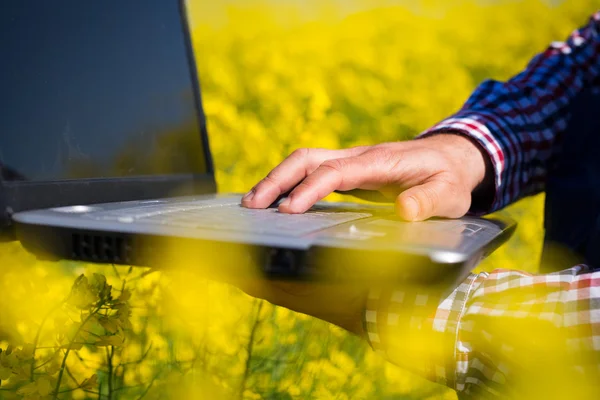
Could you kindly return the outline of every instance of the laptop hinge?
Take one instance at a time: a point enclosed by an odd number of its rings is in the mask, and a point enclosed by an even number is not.
[[[0,241],[8,239],[12,240],[14,235],[14,230],[12,225],[11,227],[11,218],[12,210],[9,209],[8,204],[7,195],[7,191],[2,181],[0,179]]]

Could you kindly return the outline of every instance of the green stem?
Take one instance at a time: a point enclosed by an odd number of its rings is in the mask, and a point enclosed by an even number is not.
[[[65,365],[65,369],[70,378],[74,381],[77,388],[81,386],[80,384],[71,372],[67,365],[66,367]]]
[[[61,307],[63,303],[62,302],[57,305],[51,308],[49,312],[44,316],[36,333],[33,344],[33,350],[31,363],[30,370],[30,382],[33,382],[34,378],[35,362],[35,356],[38,342],[41,335],[42,329],[45,324],[47,320],[57,309]]]
[[[112,268],[114,272],[118,279],[120,279],[120,275],[115,265],[116,264],[111,264],[112,266]]]
[[[89,334],[98,338],[100,338],[103,336],[94,333],[90,331],[86,330],[84,330],[84,332]]]
[[[61,382],[65,368],[67,359],[71,349],[72,344],[74,343],[75,339],[81,330],[86,324],[100,309],[103,304],[101,304],[91,313],[90,313],[78,328],[70,341],[63,358],[57,379],[56,387],[55,387],[53,399],[56,400],[58,397]]]
[[[149,391],[155,381],[158,377],[159,373],[157,373],[152,379],[144,391],[137,399],[138,400],[142,400]]]
[[[41,346],[37,348],[40,349],[54,349],[59,350],[65,347],[63,346],[65,345],[61,345],[59,346]],[[96,343],[92,342],[72,342],[69,344],[86,345],[93,345]]]
[[[64,390],[59,392],[60,394],[65,393],[71,392],[77,390],[81,388],[79,386],[74,388]]]
[[[111,346],[110,353],[107,347],[106,350],[107,355],[108,373],[108,392],[107,396],[108,400],[112,400],[113,388],[113,362],[112,364],[114,353],[114,346]]]
[[[247,358],[246,360],[244,374],[241,381],[239,393],[240,393],[240,399],[243,399],[243,395],[245,390],[246,382],[250,373],[250,365],[252,357],[253,346],[254,342],[254,337],[258,326],[260,322],[260,313],[263,305],[263,301],[259,300],[254,300],[259,302],[258,303],[256,314],[256,317],[253,324],[250,335],[248,343],[247,352]]]

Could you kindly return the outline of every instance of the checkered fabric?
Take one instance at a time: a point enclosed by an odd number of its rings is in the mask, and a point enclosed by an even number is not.
[[[457,390],[461,395],[482,398],[514,395],[527,386],[521,381],[526,380],[530,386],[552,388],[554,382],[557,391],[548,390],[548,397],[559,396],[564,378],[576,383],[585,395],[598,392],[600,372],[600,273],[585,265],[578,265],[561,272],[536,276],[512,270],[497,270],[490,273],[472,274],[450,293],[431,287],[407,287],[381,288],[370,292],[364,316],[366,336],[374,349],[392,362]],[[596,12],[585,27],[575,31],[565,42],[556,42],[532,60],[526,70],[505,83],[488,80],[478,87],[460,111],[427,131],[423,135],[451,131],[474,138],[490,156],[495,173],[495,197],[490,209],[471,212],[492,212],[523,197],[543,190],[550,149],[555,137],[564,132],[571,113],[570,104],[578,94],[589,88],[600,88],[600,12]]]
[[[365,315],[365,326],[369,342],[375,350],[395,364],[453,388],[465,395],[480,398],[504,397],[512,394],[517,398],[523,379],[544,378],[552,372],[584,387],[586,382],[596,384],[600,375],[600,271],[593,272],[587,265],[579,265],[560,272],[546,275],[533,275],[521,272],[501,269],[488,273],[472,274],[449,295],[435,293],[435,289],[417,288],[405,288],[371,291]],[[586,394],[597,393],[600,388],[592,387]]]

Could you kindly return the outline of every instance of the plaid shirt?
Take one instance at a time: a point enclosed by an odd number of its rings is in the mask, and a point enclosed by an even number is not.
[[[588,398],[599,391],[597,381],[600,374],[600,274],[584,264],[557,273],[537,276],[512,270],[496,270],[490,273],[472,274],[450,293],[439,293],[428,287],[390,288],[370,291],[365,314],[365,330],[372,347],[392,362],[456,389],[462,395],[489,397],[512,395],[522,397],[529,389],[535,398],[559,398],[565,397]],[[532,60],[525,70],[506,82],[486,81],[477,88],[460,111],[423,134],[452,131],[474,138],[490,156],[494,170],[496,195],[490,209],[473,211],[495,211],[523,197],[543,190],[553,140],[566,129],[573,99],[585,89],[600,90],[600,12],[596,12],[586,26],[576,31],[564,42],[556,42]],[[577,384],[563,393],[565,379],[576,380]]]

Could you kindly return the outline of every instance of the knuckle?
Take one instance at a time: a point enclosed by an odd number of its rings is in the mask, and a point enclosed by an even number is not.
[[[376,161],[380,163],[386,163],[392,160],[397,157],[397,152],[392,149],[388,146],[379,145],[381,146],[376,146],[368,152],[369,156],[372,157]]]
[[[422,201],[424,202],[423,207],[430,213],[435,207],[439,200],[439,192],[433,188],[428,186],[425,186],[420,189]]]
[[[362,145],[364,146],[357,146],[351,147],[347,150],[351,150],[350,151],[353,156],[359,155],[369,150],[372,146]]]
[[[298,193],[306,192],[306,191],[312,187],[312,182],[309,180],[305,180],[298,184],[296,188],[290,195],[290,197],[294,197],[298,195]]]
[[[313,181],[309,180],[304,180],[306,181],[301,182],[289,196],[291,198],[296,198],[299,196],[303,198],[306,202],[313,203],[318,200],[319,193],[315,192],[315,186]]]
[[[389,146],[380,146],[374,148],[368,152],[367,159],[368,165],[365,167],[373,167],[385,173],[381,177],[386,184],[390,184],[394,182],[394,172],[397,172],[403,165],[404,158],[398,149],[393,148]]]
[[[271,183],[275,183],[276,180],[275,179],[272,172],[270,172],[263,180],[263,182]]]
[[[268,185],[273,186],[279,189],[280,191],[280,185],[277,179],[274,177],[272,172],[271,171],[262,181],[262,183],[264,183]]]
[[[307,157],[310,151],[310,149],[306,148],[297,148],[299,149],[295,149],[290,155],[290,159],[291,158],[303,159]]]
[[[322,163],[320,167],[327,170],[331,170],[340,174],[346,165],[346,162],[342,159],[331,159]]]

